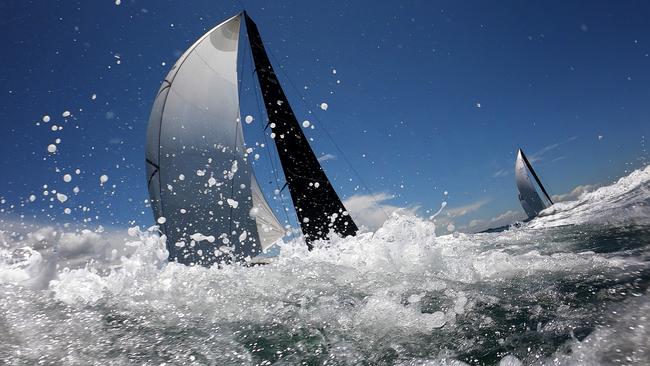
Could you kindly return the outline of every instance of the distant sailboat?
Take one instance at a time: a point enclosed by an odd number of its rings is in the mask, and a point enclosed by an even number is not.
[[[526,156],[520,148],[519,148],[515,165],[515,170],[516,182],[519,194],[519,199],[522,206],[527,215],[529,220],[539,215],[541,211],[553,204],[551,198],[542,184],[538,176],[532,167]],[[528,172],[530,172],[541,190],[548,202],[545,202],[539,195],[534,185],[529,176]]]
[[[162,83],[154,102],[149,121],[146,152],[147,182],[153,211],[161,230],[166,236],[170,260],[189,265],[198,264],[208,266],[218,262],[250,261],[284,235],[285,231],[269,205],[256,179],[245,145],[240,113],[238,73],[237,67],[240,29],[245,26],[258,80],[270,126],[284,175],[303,234],[309,248],[314,240],[326,239],[331,231],[343,236],[355,235],[358,229],[324,172],[296,118],[270,62],[257,27],[251,18],[244,12],[227,19],[203,35],[179,58]]]

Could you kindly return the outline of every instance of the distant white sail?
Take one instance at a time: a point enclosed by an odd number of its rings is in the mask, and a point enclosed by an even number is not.
[[[170,259],[187,264],[210,264],[219,261],[226,251],[234,254],[238,258],[254,257],[260,253],[263,244],[258,231],[260,219],[249,216],[255,205],[260,206],[265,213],[264,218],[273,228],[277,221],[258,190],[254,194],[252,167],[246,158],[239,108],[237,61],[241,15],[237,15],[216,26],[202,37],[180,57],[163,82],[155,101],[150,118],[146,154],[149,191],[155,215],[166,219],[158,221],[167,237]],[[265,233],[263,242],[268,243],[272,238]]]
[[[522,150],[519,149],[515,165],[515,172],[516,182],[519,194],[518,197],[523,208],[529,219],[536,217],[540,212],[549,206],[549,205],[545,203],[539,195],[528,173],[529,169],[534,176],[540,187],[549,200],[549,203],[553,204],[545,190],[526,158]]]

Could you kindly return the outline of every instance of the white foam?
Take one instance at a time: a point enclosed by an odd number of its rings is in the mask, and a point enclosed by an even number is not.
[[[650,316],[650,294],[647,290],[644,295],[631,301],[624,305],[615,306],[610,312],[611,322],[606,326],[600,326],[586,338],[580,341],[574,338],[566,347],[572,352],[557,352],[542,365],[554,366],[577,365],[609,365],[614,364],[637,365],[647,365],[650,360]]]
[[[590,223],[599,224],[632,224],[645,225],[650,224],[650,205],[646,204],[650,201],[650,165],[635,171],[610,185],[599,188],[592,192],[586,192],[579,196],[577,200],[557,203],[542,212],[539,217],[534,220],[528,225],[532,228],[543,228]]]
[[[273,262],[262,267],[222,266],[218,268],[189,267],[167,262],[166,238],[157,234],[158,227],[128,229],[128,241],[106,231],[68,231],[45,227],[8,241],[0,232],[0,243],[8,242],[8,249],[0,245],[0,282],[49,289],[40,297],[67,304],[69,311],[84,314],[94,308],[107,306],[129,315],[146,314],[152,328],[158,322],[169,324],[207,324],[211,327],[226,327],[234,321],[246,325],[286,324],[300,331],[304,325],[322,326],[333,344],[332,353],[344,345],[337,337],[355,340],[350,348],[371,344],[394,346],[399,351],[400,342],[436,337],[464,325],[457,320],[468,314],[476,315],[477,299],[494,304],[501,300],[481,295],[481,289],[525,278],[534,279],[548,275],[602,273],[636,264],[638,259],[587,252],[577,253],[565,250],[541,229],[531,226],[494,234],[456,234],[436,237],[434,224],[429,220],[396,212],[376,232],[362,232],[358,236],[314,243],[315,249],[309,252],[301,237],[280,243],[281,252]],[[557,364],[597,364],[605,356],[598,349],[614,350],[628,342],[632,348],[649,349],[647,330],[650,326],[646,316],[648,303],[647,295],[625,311],[630,316],[612,329],[603,326],[582,342],[572,341],[573,355],[556,354]],[[592,214],[609,213],[619,204],[629,210],[635,199],[646,200],[647,169],[633,173],[605,190],[584,195],[581,202],[592,207]],[[395,364],[463,364],[441,350],[439,357],[395,361]],[[195,233],[192,240],[230,244],[225,238]],[[502,355],[500,365],[517,365],[521,360],[513,355]],[[49,341],[20,333],[41,346]],[[608,201],[607,211],[595,204],[597,199]],[[432,299],[444,302],[440,307],[427,308]],[[240,241],[251,236],[237,228]],[[12,332],[20,328],[11,323]]]

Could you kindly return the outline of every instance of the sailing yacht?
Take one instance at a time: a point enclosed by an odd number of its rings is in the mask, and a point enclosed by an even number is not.
[[[543,210],[553,204],[552,200],[542,183],[539,177],[533,168],[523,151],[519,148],[515,164],[515,175],[518,192],[518,197],[521,204],[528,217],[528,221],[534,218]],[[543,193],[546,201],[540,197],[529,175],[529,171],[533,177],[538,186]]]
[[[164,79],[153,104],[147,132],[146,160],[147,182],[154,216],[166,240],[170,260],[185,264],[210,266],[216,263],[250,262],[285,234],[285,230],[271,208],[255,176],[255,170],[245,144],[240,112],[240,90],[238,63],[239,47],[249,47],[255,67],[254,71],[263,100],[270,130],[298,220],[307,245],[311,249],[313,241],[327,239],[331,232],[341,236],[355,235],[358,229],[326,175],[301,128],[271,64],[257,26],[245,11],[214,27],[196,41],[177,61]]]

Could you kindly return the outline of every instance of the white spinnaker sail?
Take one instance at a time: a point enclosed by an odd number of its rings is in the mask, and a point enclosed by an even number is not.
[[[261,251],[257,220],[249,215],[253,207],[252,168],[246,158],[239,108],[237,61],[241,15],[237,15],[211,29],[181,56],[164,80],[154,103],[150,118],[146,153],[149,189],[155,216],[165,218],[158,221],[167,237],[167,245],[171,259],[188,264],[213,264],[224,251],[233,250],[239,258],[254,257]]]
[[[262,248],[265,250],[272,245],[279,239],[285,235],[285,231],[267,202],[259,186],[254,174],[252,174],[251,184],[253,207],[251,214],[256,220],[257,228]]]
[[[521,204],[529,218],[536,217],[546,206],[538,194],[532,181],[530,178],[521,150],[519,149],[515,165],[515,172],[516,182],[519,193],[519,199]]]

